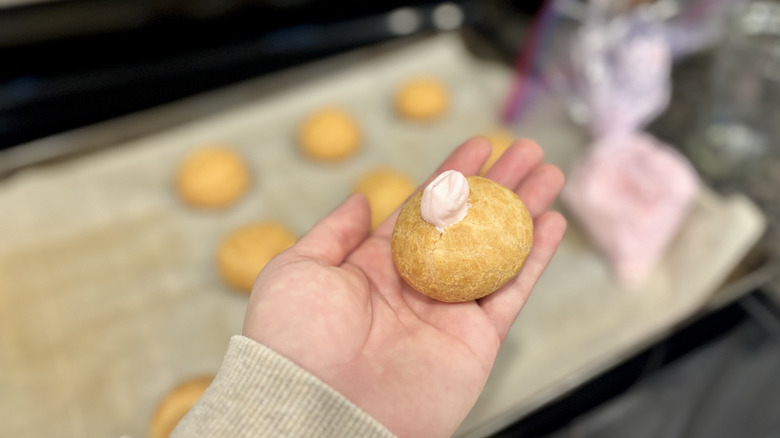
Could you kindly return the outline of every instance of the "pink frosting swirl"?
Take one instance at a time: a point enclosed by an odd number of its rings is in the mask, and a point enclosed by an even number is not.
[[[435,226],[438,232],[442,233],[446,227],[460,221],[466,216],[468,208],[469,187],[468,182],[462,173],[452,170],[441,173],[424,189],[421,202],[421,215],[425,221]]]

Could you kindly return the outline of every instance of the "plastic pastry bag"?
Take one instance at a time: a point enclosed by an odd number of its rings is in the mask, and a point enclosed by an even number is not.
[[[642,131],[642,127],[663,110],[669,102],[671,57],[661,26],[644,6],[607,20],[605,11],[597,9],[599,2],[594,2],[593,10],[572,44],[572,62],[574,70],[574,99],[570,101],[579,119],[589,126],[595,140],[571,171],[563,195],[563,201],[610,263],[618,280],[627,287],[638,286],[655,266],[676,234],[696,194],[698,184],[695,170],[681,154]]]
[[[563,196],[564,201],[597,247],[609,261],[619,281],[627,286],[636,286],[650,273],[676,234],[697,192],[698,181],[691,166],[678,152],[649,135],[635,131],[602,138],[590,146],[588,152],[570,174]]]

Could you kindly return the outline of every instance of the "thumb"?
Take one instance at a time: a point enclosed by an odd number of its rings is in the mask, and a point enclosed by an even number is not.
[[[370,211],[367,199],[361,193],[356,193],[351,196],[331,213],[320,221],[309,231],[290,249],[289,253],[299,257],[312,258],[325,265],[336,266],[340,265],[350,253],[364,241],[370,230]]]

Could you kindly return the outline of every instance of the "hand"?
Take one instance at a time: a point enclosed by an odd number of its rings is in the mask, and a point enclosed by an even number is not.
[[[355,194],[317,224],[293,246],[272,260],[259,275],[252,292],[244,324],[244,335],[275,350],[319,378],[376,419],[392,432],[401,437],[425,437],[450,436],[468,414],[484,386],[504,337],[554,253],[567,226],[561,214],[547,210],[563,186],[564,178],[558,167],[542,163],[542,149],[532,141],[519,140],[488,170],[487,177],[515,191],[525,203],[534,219],[534,246],[520,274],[498,291],[479,300],[454,304],[438,302],[419,293],[406,284],[396,271],[392,262],[390,240],[398,210],[371,234],[369,206],[364,196]],[[447,158],[434,175],[454,168],[467,176],[477,174],[490,153],[490,145],[485,139],[475,138],[464,143]]]

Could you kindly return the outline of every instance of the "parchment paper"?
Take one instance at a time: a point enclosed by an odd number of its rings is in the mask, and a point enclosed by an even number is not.
[[[222,237],[238,226],[255,219],[279,219],[300,234],[347,197],[359,175],[379,165],[403,170],[420,183],[461,140],[497,127],[496,112],[511,75],[504,67],[475,60],[454,35],[444,35],[389,52],[365,52],[361,62],[313,80],[291,85],[281,77],[259,79],[243,85],[248,91],[277,82],[289,84],[266,96],[224,112],[57,164],[27,169],[0,183],[0,436],[29,437],[51,436],[70,437],[146,436],[149,420],[158,401],[181,380],[217,371],[230,335],[240,333],[247,297],[222,285],[214,268],[214,250]],[[611,282],[606,267],[575,226],[570,229],[556,257],[509,336],[485,392],[458,434],[472,436],[489,433],[539,404],[563,392],[694,313],[758,237],[764,225],[758,211],[743,198],[721,199],[704,190],[678,241],[644,289],[622,291]],[[224,212],[199,212],[182,205],[173,191],[173,176],[180,158],[192,148],[209,141],[227,142],[245,155],[254,175],[252,190],[240,204]],[[366,135],[365,149],[357,156],[341,164],[321,165],[301,157],[293,141],[297,124],[306,113],[325,104],[339,104],[356,115]],[[445,81],[453,94],[453,108],[440,123],[419,126],[395,118],[390,97],[401,80],[418,73],[433,74]],[[565,166],[585,143],[579,132],[564,121],[554,104],[540,104],[536,113],[514,131],[542,142],[549,160]]]

